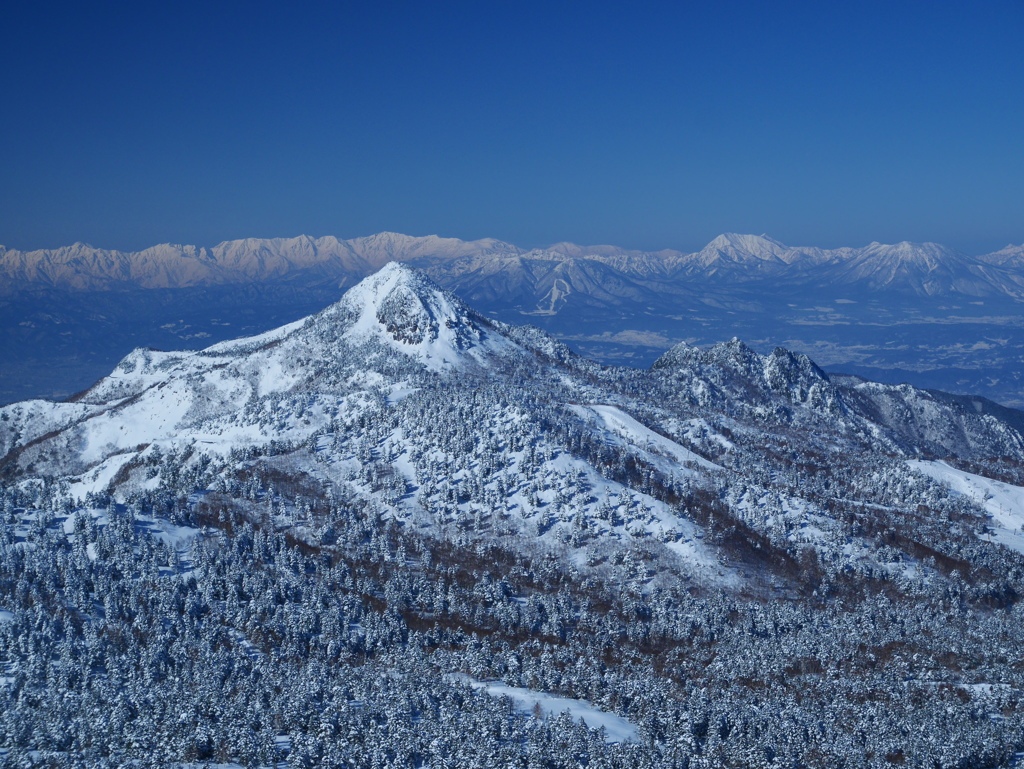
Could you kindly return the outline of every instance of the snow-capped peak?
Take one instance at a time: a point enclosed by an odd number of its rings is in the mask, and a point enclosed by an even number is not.
[[[420,360],[432,368],[438,369],[448,365],[459,365],[472,358],[478,362],[494,354],[504,354],[520,349],[518,345],[499,333],[493,325],[452,294],[442,289],[423,273],[397,262],[391,262],[349,290],[332,310],[346,319],[345,338],[351,342],[378,341]]]
[[[962,260],[963,256],[956,251],[940,244],[930,242],[920,243],[903,241],[891,245],[874,242],[864,249],[865,256],[877,262],[881,260],[889,262],[933,269],[938,266],[948,263]]]
[[[717,252],[728,255],[733,258],[739,257],[745,259],[752,258],[762,260],[775,258],[789,249],[784,244],[765,235],[748,235],[733,233],[723,233],[706,245],[702,252]]]
[[[800,251],[789,247],[765,235],[748,235],[733,233],[724,233],[714,239],[692,257],[696,263],[715,272],[720,267],[739,267],[745,269],[753,267],[759,270],[765,267],[783,267],[800,256]]]
[[[908,290],[921,295],[937,295],[951,292],[979,296],[1005,291],[1006,288],[993,283],[983,271],[980,260],[970,258],[950,248],[934,243],[915,243],[904,241],[892,245],[875,242],[855,252],[853,256],[834,270],[833,281],[837,283],[860,283],[874,289],[882,288]]]
[[[787,248],[784,244],[764,234],[760,235],[732,233],[723,233],[708,243],[705,248],[742,250],[752,254],[759,254]]]

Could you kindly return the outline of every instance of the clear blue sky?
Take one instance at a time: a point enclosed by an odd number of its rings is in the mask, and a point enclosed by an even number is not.
[[[52,247],[78,241],[128,250],[167,241],[210,245],[229,238],[333,234],[347,238],[384,230],[471,238],[496,237],[529,247],[561,240],[642,248],[697,249],[721,231],[767,233],[791,245],[862,245],[870,241],[933,240],[976,254],[1024,241],[1024,7],[1021,0],[986,2],[701,3],[498,2],[222,3],[7,3],[0,12],[4,49],[0,71],[0,243],[17,248]]]

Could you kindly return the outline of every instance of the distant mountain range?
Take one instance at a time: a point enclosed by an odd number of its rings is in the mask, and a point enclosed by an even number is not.
[[[538,313],[558,312],[571,294],[582,294],[601,304],[613,297],[629,300],[651,291],[659,294],[693,286],[694,281],[710,285],[765,283],[792,288],[843,287],[901,291],[923,296],[954,294],[976,297],[1006,297],[1024,301],[1024,244],[973,258],[936,243],[870,244],[862,248],[789,247],[767,236],[721,234],[698,252],[628,250],[614,246],[582,246],[567,242],[530,250],[493,239],[470,241],[434,236],[416,237],[387,232],[343,241],[333,236],[234,240],[209,248],[165,243],[136,252],[99,249],[80,243],[52,250],[21,251],[0,247],[0,292],[42,287],[68,290],[165,289],[276,281],[315,285],[346,286],[392,261],[407,262],[425,269],[444,284],[484,296],[501,294],[525,305],[533,302]]]
[[[761,352],[779,345],[813,356],[826,370],[959,393],[981,395],[1010,406],[1024,406],[1024,246],[1011,246],[983,256],[968,256],[934,243],[873,244],[858,248],[789,247],[767,236],[723,234],[695,253],[556,243],[546,248],[526,249],[494,239],[468,241],[434,236],[416,237],[387,232],[346,241],[333,237],[235,240],[209,248],[166,244],[135,252],[98,249],[82,244],[51,250],[23,251],[0,248],[0,403],[37,396],[63,397],[92,383],[134,346],[174,349],[203,346],[243,334],[255,334],[307,315],[336,300],[344,290],[393,261],[419,269],[489,317],[513,324],[531,323],[603,363],[646,367],[678,341],[707,346],[739,337]]]

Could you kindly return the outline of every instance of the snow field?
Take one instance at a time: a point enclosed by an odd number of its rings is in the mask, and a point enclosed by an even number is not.
[[[941,461],[909,460],[907,464],[913,469],[940,483],[955,492],[971,499],[984,509],[994,520],[992,540],[1018,552],[1024,554],[1024,488],[956,469]]]
[[[677,443],[651,430],[615,406],[594,404],[587,406],[571,405],[570,410],[588,421],[595,422],[603,428],[610,439],[617,445],[628,445],[644,455],[649,461],[660,469],[666,466],[666,459],[673,465],[696,465],[706,470],[722,470],[720,466],[709,461]],[[669,466],[678,473],[682,468]]]
[[[511,686],[498,682],[481,682],[464,675],[452,675],[450,679],[467,684],[473,688],[493,697],[506,697],[511,700],[515,709],[524,715],[535,716],[539,708],[543,718],[553,718],[563,713],[568,713],[574,720],[581,720],[591,729],[605,729],[605,743],[639,742],[639,730],[626,719],[603,710],[588,701],[561,697],[533,690]]]

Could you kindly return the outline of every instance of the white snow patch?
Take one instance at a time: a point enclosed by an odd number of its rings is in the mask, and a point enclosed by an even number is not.
[[[151,527],[150,533],[153,537],[167,546],[174,549],[180,553],[188,552],[194,539],[201,534],[201,530],[193,527],[175,525],[164,519],[158,518],[151,518],[147,516],[142,522],[148,523]]]
[[[71,479],[71,490],[76,497],[83,499],[88,493],[99,493],[106,489],[122,467],[137,456],[136,452],[117,454],[110,456],[96,466],[80,476]]]
[[[260,378],[257,390],[260,395],[264,395],[276,392],[283,392],[294,386],[300,379],[299,373],[295,371],[286,371],[282,361],[279,356],[264,356],[260,370]]]
[[[993,518],[994,530],[992,540],[1024,554],[1024,488],[956,469],[941,461],[909,460],[907,465],[954,491],[968,497],[981,506]]]
[[[590,421],[596,421],[608,431],[628,443],[648,454],[664,456],[681,464],[692,464],[710,470],[721,470],[722,468],[679,444],[655,432],[618,408],[610,405],[571,405],[570,408],[578,415]]]
[[[257,335],[230,340],[215,344],[203,350],[204,355],[219,355],[244,354],[254,349],[265,346],[273,342],[283,339],[306,324],[307,317]]]
[[[639,733],[637,727],[624,718],[602,710],[590,702],[583,700],[560,697],[545,693],[494,682],[480,682],[462,674],[451,678],[467,683],[472,687],[494,697],[509,697],[518,711],[527,714],[533,714],[538,706],[546,717],[555,717],[566,711],[574,720],[581,720],[591,729],[605,728],[605,742],[610,743],[633,742],[639,741]]]
[[[691,441],[698,441],[705,438],[718,444],[728,451],[732,451],[736,448],[734,443],[718,432],[703,418],[693,418],[680,423],[676,423],[682,436]]]
[[[389,394],[387,398],[389,405],[394,405],[407,397],[419,391],[422,388],[408,386],[403,383],[399,383],[392,386]]]

